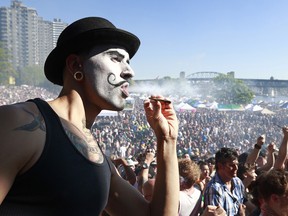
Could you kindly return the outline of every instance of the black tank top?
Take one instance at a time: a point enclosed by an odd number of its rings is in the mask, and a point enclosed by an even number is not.
[[[39,159],[30,170],[20,176],[17,176],[13,185],[0,207],[0,215],[35,215],[39,216],[46,215],[59,215],[64,216],[77,215],[81,216],[88,215],[99,215],[107,203],[110,183],[111,171],[111,165],[106,156],[102,164],[97,164],[92,162],[87,159],[75,148],[66,135],[58,116],[46,102],[40,99],[32,100],[37,106],[44,118],[46,126],[46,140],[44,149]]]

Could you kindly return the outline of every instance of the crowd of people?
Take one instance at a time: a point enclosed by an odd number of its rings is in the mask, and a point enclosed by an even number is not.
[[[220,147],[232,147],[237,149],[241,153],[246,151],[253,147],[257,138],[264,133],[266,137],[266,145],[274,141],[278,147],[282,137],[281,126],[288,125],[287,119],[288,109],[277,110],[274,115],[268,114],[261,114],[260,112],[244,111],[220,111],[213,109],[200,108],[195,112],[178,112],[177,116],[179,120],[178,153],[180,155],[187,153],[191,156],[199,159],[202,157],[212,156]],[[154,135],[147,123],[143,108],[143,102],[139,97],[135,99],[135,108],[132,110],[126,110],[119,112],[117,116],[98,116],[93,127],[95,135],[99,138],[108,156],[112,154],[119,156],[126,157],[135,156],[148,146],[155,144],[153,140]],[[21,86],[0,86],[0,105],[12,104],[18,102],[27,100],[31,98],[41,98],[45,100],[56,97],[55,93],[53,93],[44,88],[23,85]]]
[[[272,115],[267,115],[259,113],[246,111],[229,111],[225,112],[211,109],[198,109],[197,112],[178,112],[177,115],[179,121],[178,152],[179,157],[187,153],[197,160],[214,155],[216,151],[222,147],[227,147],[236,148],[240,154],[252,148],[259,136],[264,134],[266,137],[266,145],[273,142],[279,147],[282,137],[282,132],[279,125],[287,125],[287,116],[288,112],[285,108]],[[112,154],[124,157],[136,157],[147,147],[154,146],[153,133],[149,127],[146,120],[141,107],[142,102],[139,98],[135,100],[135,109],[133,110],[119,112],[118,116],[102,116],[97,118],[94,127],[95,133],[98,137],[108,155]]]
[[[276,109],[273,115],[269,114],[261,114],[260,112],[242,111],[220,111],[213,109],[202,108],[194,112],[177,112],[179,127],[177,146],[177,152],[179,160],[179,167],[180,177],[184,176],[191,181],[186,187],[184,183],[180,184],[183,190],[180,194],[180,198],[179,211],[184,210],[178,215],[189,215],[187,212],[195,212],[190,215],[196,215],[195,209],[202,209],[198,211],[204,213],[204,197],[198,195],[205,191],[208,184],[212,177],[215,173],[215,169],[210,169],[215,163],[215,155],[220,148],[235,149],[237,155],[246,155],[251,152],[255,144],[259,141],[259,137],[265,137],[265,141],[258,156],[266,159],[269,154],[269,146],[274,145],[274,151],[278,153],[283,137],[281,126],[287,125],[287,120],[288,111],[285,109]],[[99,143],[104,153],[112,159],[122,177],[128,181],[149,199],[151,199],[157,171],[156,150],[156,142],[154,134],[148,123],[142,106],[143,100],[139,97],[135,97],[134,109],[119,111],[117,116],[98,116],[92,128],[92,132]],[[28,86],[25,85],[21,86],[1,86],[0,101],[2,105],[15,103],[26,99],[39,97],[45,100],[55,97],[54,94],[43,88]],[[243,181],[243,172],[250,170],[241,165],[239,169],[240,174],[239,178]],[[143,175],[142,168],[144,161],[148,164],[147,174]],[[228,213],[221,207],[219,215]],[[211,206],[205,212],[215,212]],[[147,153],[147,149],[153,150],[154,153]],[[247,189],[250,182],[247,186],[244,179],[244,184]],[[187,202],[187,194],[191,193]],[[254,182],[257,175],[253,175]]]
[[[41,98],[45,100],[48,100],[55,97],[56,95],[50,91],[45,88],[38,87],[26,85],[17,86],[11,85],[5,86],[0,86],[0,106],[2,105],[6,105],[15,103],[25,101],[32,98],[37,98],[35,97]]]
[[[201,160],[213,156],[220,147],[228,147],[235,148],[240,154],[251,149],[260,135],[265,135],[266,139],[266,147],[269,143],[274,142],[278,148],[282,138],[281,126],[287,125],[288,109],[278,109],[273,115],[269,114],[261,114],[260,112],[244,111],[220,111],[213,109],[200,108],[195,112],[178,112],[177,115],[179,122],[179,127],[177,151],[179,157],[187,153],[188,155],[196,160]],[[126,110],[118,112],[118,116],[98,116],[93,127],[93,132],[103,148],[106,155],[127,158],[136,158],[140,156],[146,148],[155,147],[154,135],[147,122],[142,105],[144,101],[139,97],[135,97],[134,110]],[[0,86],[0,105],[11,104],[32,98],[40,98],[47,100],[55,97],[55,93],[52,93],[44,88],[23,85],[21,86]],[[264,150],[261,154],[267,154]]]

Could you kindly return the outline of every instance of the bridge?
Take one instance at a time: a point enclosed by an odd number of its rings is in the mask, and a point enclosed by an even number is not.
[[[239,79],[237,80],[242,80],[244,84],[246,84],[256,95],[263,96],[268,96],[272,97],[277,96],[288,96],[288,80],[277,80],[272,77],[269,79]],[[207,85],[207,83],[211,82],[213,78],[214,78],[222,74],[223,75],[231,75],[233,78],[235,74],[234,72],[223,73],[219,72],[207,71],[201,71],[203,72],[198,72],[190,74],[186,76],[185,77],[185,72],[180,72],[180,78],[172,79],[172,78],[168,81],[171,82],[172,80],[178,83],[179,79],[182,83],[184,81],[192,86],[204,84]],[[156,84],[161,85],[166,82],[165,79],[151,79],[149,80],[135,80],[136,83]]]
[[[288,94],[288,80],[277,80],[275,79],[272,78],[268,79],[237,79],[243,81],[243,83],[247,85],[253,92],[258,95],[273,96],[281,95],[282,96],[287,96]],[[228,75],[230,74],[233,78],[234,76],[234,72],[228,72],[227,74],[218,72],[197,72],[184,77],[192,84],[204,82],[208,82],[219,75]]]
[[[222,74],[224,75],[224,73],[216,72],[195,72],[197,73],[193,73],[187,76],[186,75],[186,79],[191,80],[209,80],[214,78]]]

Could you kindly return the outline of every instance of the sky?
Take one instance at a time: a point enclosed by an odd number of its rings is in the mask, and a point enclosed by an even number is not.
[[[39,15],[45,20],[51,21],[55,18],[60,18],[63,22],[70,23],[78,19],[89,16],[99,16],[108,19],[117,27],[131,32],[139,37],[141,41],[141,45],[138,51],[131,61],[131,65],[135,72],[135,79],[151,79],[167,77],[177,78],[183,70],[187,76],[197,72],[216,72],[225,73],[235,71],[235,78],[248,79],[269,79],[273,77],[280,80],[288,80],[288,0],[164,0],[124,0],[120,1],[112,0],[107,1],[103,0],[22,0],[23,5],[36,9]],[[11,5],[11,0],[0,0],[0,6],[8,7]]]

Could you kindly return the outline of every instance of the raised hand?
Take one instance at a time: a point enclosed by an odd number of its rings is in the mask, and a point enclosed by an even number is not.
[[[178,131],[178,122],[175,111],[173,107],[172,103],[169,103],[164,100],[164,97],[160,96],[151,96],[150,99],[146,99],[144,102],[144,107],[146,115],[147,120],[150,125],[154,131],[157,138],[166,140],[169,139],[177,139]],[[156,100],[161,98],[161,101]]]

